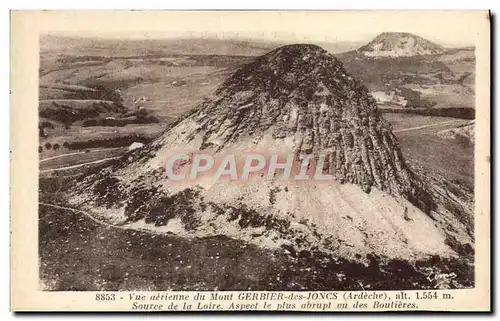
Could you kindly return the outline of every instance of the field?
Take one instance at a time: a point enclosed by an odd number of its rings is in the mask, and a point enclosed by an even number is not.
[[[456,180],[467,184],[470,188],[474,188],[474,146],[466,142],[459,140],[452,140],[444,139],[438,136],[438,132],[446,129],[455,128],[461,125],[467,124],[471,121],[444,117],[425,116],[406,114],[392,114],[388,113],[383,115],[393,126],[394,133],[398,139],[403,153],[406,159],[410,161],[415,161],[429,172],[437,172],[451,180]],[[411,130],[404,129],[423,127],[428,127]]]
[[[110,148],[106,149],[102,149],[90,150],[87,152],[79,152],[59,155],[59,157],[55,156],[41,160],[39,167],[40,171],[45,171],[53,169],[61,168],[69,166],[97,161],[102,159],[116,157],[121,155],[125,153],[126,149],[124,148]]]
[[[230,73],[238,66],[252,58],[247,56],[202,54],[180,54],[171,47],[166,47],[161,50],[152,49],[142,56],[138,50],[132,55],[124,44],[118,48],[109,47],[110,43],[103,40],[91,53],[78,46],[90,46],[90,43],[69,43],[70,50],[56,50],[58,44],[50,36],[46,41],[53,42],[50,46],[42,40],[40,70],[39,103],[40,122],[39,127],[40,157],[44,158],[56,154],[66,153],[78,146],[87,149],[106,147],[123,147],[137,140],[143,142],[153,139],[159,135],[178,117],[187,111],[194,108],[215,90]],[[150,48],[157,48],[160,43],[152,43]],[[232,44],[237,47],[246,44]],[[258,50],[266,51],[266,47]],[[112,45],[118,44],[111,40]],[[141,42],[136,46],[145,44]]]

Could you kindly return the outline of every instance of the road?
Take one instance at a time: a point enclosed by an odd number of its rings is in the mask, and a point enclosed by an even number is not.
[[[119,147],[115,148],[108,148],[93,150],[91,150],[87,152],[86,151],[76,152],[58,155],[39,160],[40,164],[41,163],[46,161],[63,157],[75,155],[82,154],[94,153],[99,152],[111,150],[121,149],[123,147]]]
[[[50,207],[58,209],[67,210],[85,215],[86,217],[99,224],[109,227],[124,228],[123,226],[114,225],[103,221],[99,220],[93,216],[83,211],[67,207],[60,206],[52,204],[40,202],[39,201],[39,205]]]
[[[437,123],[426,125],[415,127],[408,128],[396,130],[393,131],[393,133],[397,133],[410,131],[423,129],[431,127],[454,123],[459,122],[463,122],[464,120],[462,119],[458,119],[460,120],[451,120]]]
[[[38,173],[44,173],[48,172],[59,171],[64,170],[77,168],[88,165],[101,163],[109,160],[116,159],[120,158],[122,156],[118,156],[114,157],[110,157],[94,161],[84,163],[80,164],[62,167],[58,168],[42,170]]]

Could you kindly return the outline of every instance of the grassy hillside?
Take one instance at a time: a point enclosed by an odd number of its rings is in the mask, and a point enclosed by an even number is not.
[[[412,262],[397,260],[382,263],[378,257],[369,257],[371,264],[365,265],[327,257],[320,252],[301,256],[293,255],[284,249],[268,250],[223,236],[188,239],[167,234],[152,234],[141,231],[103,225],[92,220],[83,213],[40,205],[40,232],[39,236],[40,272],[43,290],[62,291],[127,291],[133,290],[156,291],[173,289],[180,290],[335,290],[433,289],[437,282],[427,277],[428,270],[440,273],[455,273],[457,277],[444,285],[452,288],[471,287],[473,278],[473,268],[467,263],[452,259],[442,259],[434,257],[424,261]],[[42,181],[40,185],[45,186],[47,181]]]
[[[462,120],[446,117],[424,116],[408,114],[399,114],[387,113],[383,115],[392,125],[404,156],[410,163],[415,162],[425,168],[426,172],[431,173],[438,173],[452,181],[457,181],[464,184],[473,190],[474,186],[474,145],[458,139],[454,140],[445,139],[438,135],[439,132],[447,129],[456,128],[462,125],[468,124],[470,120]],[[428,127],[412,130],[404,130],[410,128],[416,128],[428,125],[432,125]]]

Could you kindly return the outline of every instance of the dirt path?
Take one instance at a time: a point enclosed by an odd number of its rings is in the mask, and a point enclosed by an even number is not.
[[[461,119],[459,120],[453,120],[436,123],[432,124],[415,127],[408,128],[396,130],[393,131],[393,133],[405,132],[410,131],[423,129],[436,126],[454,123],[458,122],[462,122],[465,121]]]
[[[39,160],[40,163],[50,160],[68,156],[76,155],[81,154],[95,153],[98,152],[113,150],[121,149],[123,147],[118,147],[116,148],[107,148],[95,150],[91,150],[87,152],[84,151],[80,152],[76,152],[58,155],[54,156]]]
[[[50,207],[58,209],[66,210],[79,213],[82,214],[93,221],[97,223],[108,227],[112,227],[124,229],[128,229],[124,226],[121,226],[112,224],[99,220],[93,216],[92,215],[80,210],[75,209],[57,205],[47,203],[39,202],[38,204],[43,206]]]
[[[70,211],[81,214],[98,224],[102,225],[108,228],[115,228],[123,230],[131,230],[153,235],[168,235],[162,232],[143,228],[140,228],[128,225],[120,225],[109,223],[105,221],[101,220],[90,214],[81,210],[76,209],[57,205],[41,202],[37,203],[42,206],[50,207],[58,209]]]
[[[51,172],[77,168],[87,165],[96,164],[110,160],[119,158],[122,156],[117,156],[113,157],[110,157],[94,161],[69,166],[51,169],[41,170],[39,173]]]

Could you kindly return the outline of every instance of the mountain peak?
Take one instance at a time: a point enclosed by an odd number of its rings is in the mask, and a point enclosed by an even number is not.
[[[359,48],[357,51],[362,53],[367,56],[374,57],[383,57],[387,56],[392,57],[397,57],[414,56],[439,54],[444,52],[444,48],[424,38],[410,33],[402,32],[383,32],[367,44]]]
[[[112,167],[87,176],[72,192],[71,204],[88,207],[92,203],[114,220],[130,224],[149,224],[166,231],[189,236],[225,235],[264,246],[280,246],[293,240],[296,250],[322,250],[341,258],[355,259],[361,255],[374,254],[389,257],[417,257],[421,255],[450,253],[440,226],[452,221],[432,219],[435,211],[440,209],[436,195],[407,165],[391,126],[380,114],[374,101],[363,86],[345,71],[340,61],[318,46],[300,44],[278,48],[241,67],[220,86],[214,94],[200,105],[198,109],[182,118],[153,143],[130,153]],[[173,180],[173,169],[187,173],[197,154],[213,155],[213,164],[224,170],[219,160],[233,155],[235,171],[240,171],[242,165],[236,156],[253,153],[276,156],[313,156],[324,156],[320,169],[331,178],[322,182],[281,179],[277,176],[257,176],[255,180],[234,179],[224,180],[212,174],[212,168],[198,179]],[[173,165],[170,160],[181,153],[187,157]]]
[[[223,153],[228,150],[272,149],[278,152],[299,155],[311,154],[316,155],[327,154],[328,171],[341,183],[352,183],[360,186],[367,193],[374,187],[395,195],[402,195],[427,213],[432,207],[432,202],[416,176],[407,168],[395,137],[392,133],[390,124],[380,115],[374,101],[363,86],[345,71],[340,61],[321,47],[301,44],[282,47],[272,51],[241,67],[219,87],[214,96],[202,104],[195,114],[189,117],[188,122],[194,125],[189,133],[182,127],[181,135],[187,139],[180,145],[187,146],[193,142],[202,142],[194,148],[205,149],[218,153]],[[175,127],[168,135],[178,137]]]
[[[244,88],[259,88],[264,91],[268,91],[272,95],[282,95],[274,89],[291,90],[298,86],[300,81],[305,81],[311,76],[315,74],[325,74],[326,70],[331,69],[334,73],[342,64],[324,49],[316,45],[304,44],[294,44],[280,47],[259,57],[254,61],[240,68],[222,84],[217,92],[218,95],[224,90],[244,90]]]
[[[198,119],[206,133],[204,141],[219,149],[223,149],[227,144],[237,141],[240,137],[262,135],[270,129],[275,139],[294,136],[298,132],[306,131],[305,128],[312,128],[314,119],[320,114],[324,117],[345,112],[350,115],[358,112],[354,110],[359,104],[367,115],[375,113],[375,104],[371,102],[366,90],[344,70],[340,61],[319,46],[298,44],[281,47],[268,53],[241,67],[218,88],[214,98],[203,103],[197,114]],[[296,144],[299,152],[316,150],[326,147],[317,145],[318,139],[311,144]]]

